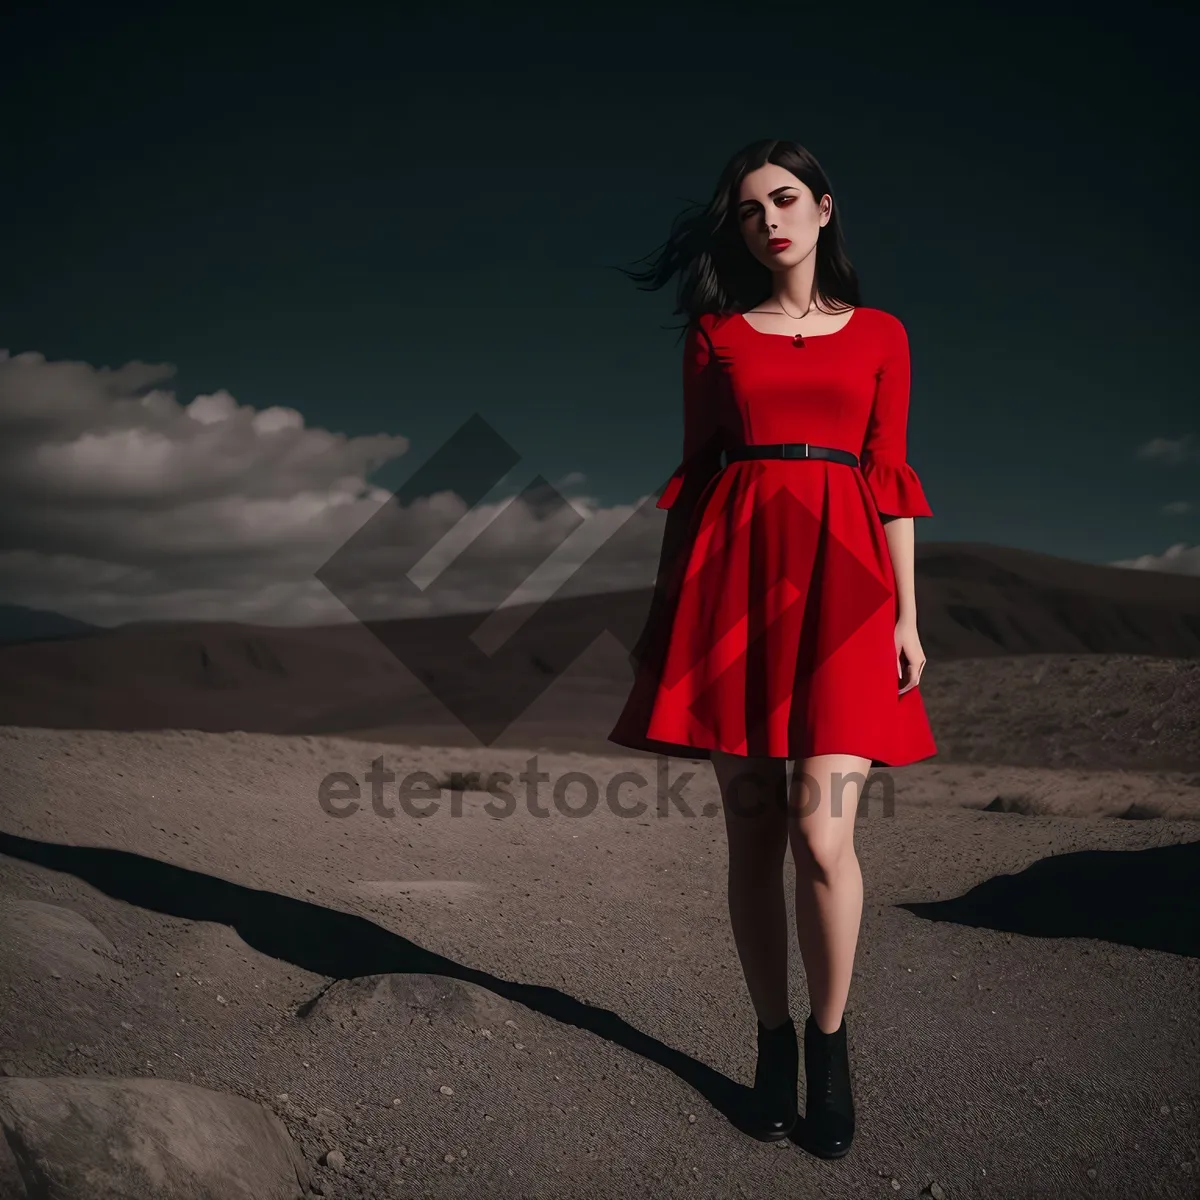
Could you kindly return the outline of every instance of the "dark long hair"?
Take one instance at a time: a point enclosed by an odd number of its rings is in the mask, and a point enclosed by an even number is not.
[[[825,193],[833,195],[827,176],[813,155],[796,141],[763,138],[736,152],[723,168],[708,206],[695,206],[675,217],[669,237],[648,269],[639,272],[618,268],[644,291],[658,290],[678,274],[676,314],[687,314],[690,323],[702,313],[727,313],[747,311],[770,297],[773,291],[772,272],[751,254],[742,237],[737,212],[737,198],[741,182],[748,173],[770,162],[784,168],[805,184],[818,202]],[[857,275],[846,254],[837,202],[833,203],[829,221],[820,229],[817,243],[813,303],[837,301],[840,307],[859,305],[860,290]]]

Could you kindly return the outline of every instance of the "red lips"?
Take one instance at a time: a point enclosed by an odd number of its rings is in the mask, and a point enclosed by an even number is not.
[[[791,245],[790,239],[770,239],[767,244],[768,250],[781,250]]]

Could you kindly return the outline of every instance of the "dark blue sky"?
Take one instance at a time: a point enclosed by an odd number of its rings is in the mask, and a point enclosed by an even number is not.
[[[225,388],[243,405],[296,407],[310,424],[349,434],[400,433],[413,447],[377,477],[392,488],[476,411],[552,481],[582,471],[584,490],[606,505],[631,500],[661,484],[679,456],[681,427],[673,295],[641,293],[617,271],[656,249],[687,202],[707,200],[725,158],[752,139],[778,135],[806,143],[829,173],[866,304],[893,311],[908,327],[914,365],[909,454],[937,516],[917,523],[919,538],[999,542],[1092,561],[1120,559],[1200,542],[1196,425],[1194,136],[1185,84],[1196,42],[1179,6],[1139,5],[1112,22],[1058,17],[1046,8],[924,17],[903,5],[882,16],[852,5],[840,19],[803,6],[688,5],[645,12],[396,8],[391,14],[341,4],[314,18],[295,6],[269,22],[248,11],[236,21],[142,9],[134,15],[22,16],[10,30],[4,82],[8,178],[0,192],[5,240],[0,347],[116,367],[130,360],[175,363],[178,398]],[[1162,454],[1138,456],[1158,438]]]

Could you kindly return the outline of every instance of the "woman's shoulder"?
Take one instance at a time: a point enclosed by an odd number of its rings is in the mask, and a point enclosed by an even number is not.
[[[861,305],[857,306],[855,319],[861,317],[865,319],[865,323],[870,324],[883,333],[902,334],[906,331],[900,318],[891,312],[878,308]]]
[[[711,342],[722,339],[730,330],[736,329],[738,324],[742,319],[739,311],[727,312],[714,312],[710,311],[698,314],[692,321],[692,326],[704,340]]]
[[[721,327],[729,318],[727,314],[706,311],[691,315],[687,325],[687,339],[690,345],[698,346],[708,350],[714,349],[721,337],[720,333]]]

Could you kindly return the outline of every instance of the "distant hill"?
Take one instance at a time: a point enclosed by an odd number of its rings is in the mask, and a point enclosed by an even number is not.
[[[17,605],[0,604],[0,644],[77,637],[99,632],[101,628],[52,611],[34,609]]]
[[[1033,552],[991,545],[931,543],[917,548],[915,557],[919,629],[927,655],[945,657],[1040,653],[1115,653],[1200,658],[1200,577],[1083,563]]]
[[[141,623],[103,631],[50,614],[41,626],[27,622],[23,642],[0,646],[0,724],[62,728],[173,729],[339,735],[418,744],[477,745],[483,717],[495,715],[497,694],[520,697],[518,721],[486,733],[492,744],[623,753],[605,740],[633,679],[626,655],[642,628],[651,594],[644,590],[552,599],[538,617],[539,643],[498,669],[469,639],[482,614],[305,628],[198,622]],[[1058,754],[1086,744],[1093,761],[1120,761],[1130,737],[1141,738],[1138,763],[1200,761],[1200,732],[1181,742],[1176,719],[1200,706],[1200,577],[1078,563],[1006,547],[929,542],[916,548],[918,626],[929,663],[922,686],[940,744],[976,756],[1002,752],[1002,761],[1044,761],[1042,747],[1053,742]],[[404,644],[406,669],[385,646]]]

